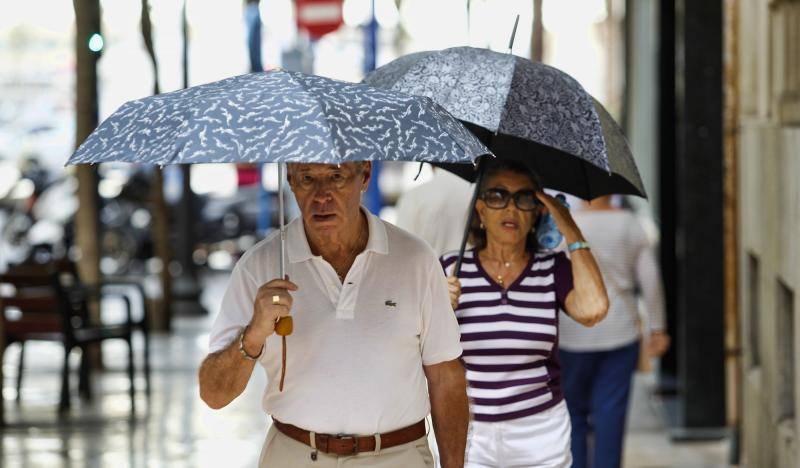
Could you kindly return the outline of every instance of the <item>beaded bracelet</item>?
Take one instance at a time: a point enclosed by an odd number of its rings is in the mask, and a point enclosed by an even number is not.
[[[567,247],[569,252],[573,252],[577,250],[584,249],[590,250],[590,247],[588,243],[584,241],[577,241],[579,242],[574,242],[568,245]]]

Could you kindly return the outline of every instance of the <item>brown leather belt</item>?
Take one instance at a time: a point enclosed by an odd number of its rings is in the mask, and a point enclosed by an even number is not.
[[[350,455],[365,452],[374,452],[376,447],[376,436],[361,436],[341,434],[336,435],[315,433],[316,449],[324,453],[339,455]],[[425,421],[421,420],[413,425],[387,433],[380,434],[381,448],[384,449],[408,443],[421,438],[426,435]],[[274,427],[287,436],[310,447],[310,432],[295,426],[273,419]]]

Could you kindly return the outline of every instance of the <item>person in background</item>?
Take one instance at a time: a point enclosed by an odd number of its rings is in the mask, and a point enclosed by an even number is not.
[[[472,184],[449,172],[435,167],[433,179],[404,193],[397,202],[397,226],[423,239],[440,255],[448,251],[459,249],[464,234],[470,202],[474,188]]]
[[[608,301],[601,275],[587,244],[566,207],[542,191],[535,175],[518,163],[498,161],[488,165],[475,210],[471,233],[474,249],[466,251],[458,278],[452,275],[458,252],[446,253],[440,260],[449,277],[451,301],[459,323],[473,421],[467,444],[466,468],[526,466],[570,467],[570,423],[560,384],[558,350],[558,310],[563,309],[584,326],[592,326],[605,317]],[[569,245],[572,261],[563,252],[540,250],[536,240],[536,220],[549,211]]]
[[[669,346],[669,336],[664,332],[665,325],[663,291],[660,274],[653,247],[640,222],[632,211],[616,207],[613,196],[605,196],[593,200],[574,214],[575,221],[591,244],[606,285],[610,302],[608,316],[594,328],[587,329],[568,317],[561,321],[560,352],[564,390],[572,424],[572,445],[573,467],[611,468],[621,466],[626,416],[632,378],[640,352],[640,339],[645,339],[647,346],[643,348],[650,356],[661,356]],[[644,303],[649,316],[648,329],[642,337],[638,310],[640,297]],[[588,442],[591,432],[594,436],[593,453],[588,453]]]

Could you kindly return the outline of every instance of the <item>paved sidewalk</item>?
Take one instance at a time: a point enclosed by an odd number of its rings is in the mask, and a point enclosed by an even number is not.
[[[671,442],[665,424],[660,416],[664,411],[658,398],[652,395],[652,390],[655,386],[655,376],[651,374],[636,374],[626,435],[624,467],[629,468],[658,468],[662,467],[705,468],[727,467],[729,444],[727,440],[707,442]]]

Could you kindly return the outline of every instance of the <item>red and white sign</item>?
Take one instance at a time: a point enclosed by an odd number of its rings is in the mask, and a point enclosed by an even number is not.
[[[338,29],[343,24],[342,8],[343,0],[295,0],[297,24],[299,30],[306,31],[313,40],[318,39],[324,35]]]

